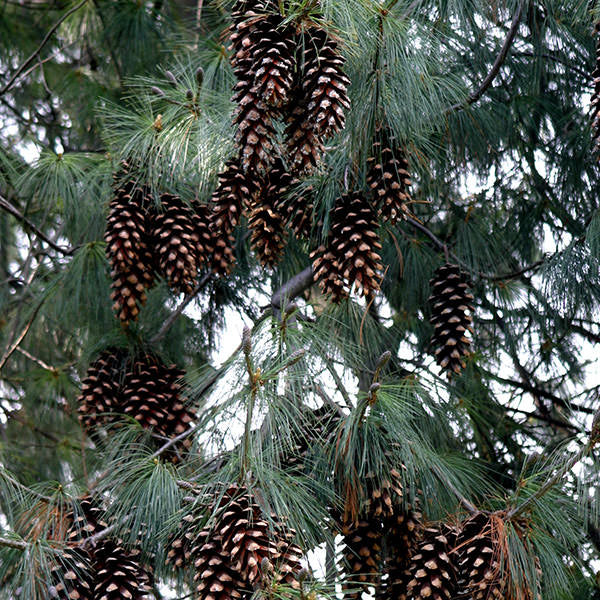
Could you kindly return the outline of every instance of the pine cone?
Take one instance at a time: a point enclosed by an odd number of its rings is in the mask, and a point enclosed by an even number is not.
[[[192,551],[200,530],[199,526],[201,519],[201,515],[197,514],[186,514],[181,519],[177,533],[170,538],[168,544],[168,550],[165,564],[171,565],[177,569],[182,569],[192,564]]]
[[[461,550],[457,562],[459,589],[468,595],[471,600],[488,600],[505,598],[506,581],[501,570],[501,549],[496,537],[489,516],[479,512],[464,524],[457,540],[457,547]]]
[[[285,138],[286,142],[286,152],[293,171],[298,175],[311,173],[319,163],[324,152],[322,137],[316,132],[314,126],[307,116],[307,108],[308,102],[303,94],[303,90],[299,87],[295,87],[291,93],[290,109],[286,118]]]
[[[195,558],[197,590],[201,597],[222,600],[248,597],[258,585],[276,582],[297,587],[296,575],[301,569],[300,561],[301,551],[292,541],[295,532],[287,529],[275,516],[271,525],[265,520],[260,508],[244,487],[233,485],[218,499],[218,506],[213,505],[212,511],[217,516],[214,527],[207,526],[197,538],[192,553]],[[272,573],[266,573],[262,570],[265,562],[272,566]]]
[[[428,527],[423,531],[424,538],[411,560],[410,569],[410,580],[407,587],[409,600],[454,600],[457,593],[457,573],[450,554],[456,545],[456,532],[449,527],[442,525],[438,527]]]
[[[239,165],[237,160],[228,160],[224,170],[219,176],[219,184],[212,197],[213,206],[212,225],[215,233],[223,236],[231,234],[240,223],[241,217],[245,209],[249,208],[259,191],[258,183],[256,178],[245,174]]]
[[[344,548],[342,552],[346,568],[346,576],[343,584],[344,598],[349,599],[360,599],[365,585],[378,586],[380,577],[382,556],[383,525],[380,519],[374,518],[368,515],[364,515],[355,522],[345,523],[342,527],[342,531]]]
[[[111,268],[112,287],[111,297],[114,309],[121,321],[125,324],[137,319],[141,306],[146,302],[146,289],[152,286],[154,278],[152,257],[149,246],[146,218],[148,200],[145,197],[145,189],[126,184],[116,191],[115,198],[111,201],[105,234],[106,250]]]
[[[254,90],[268,104],[274,107],[279,107],[288,102],[288,96],[292,86],[295,64],[295,55],[297,42],[293,27],[283,25],[283,19],[277,10],[277,14],[267,16],[257,22],[254,43],[251,48],[251,56],[254,75]]]
[[[235,140],[239,150],[242,168],[247,172],[259,174],[265,174],[270,168],[274,159],[272,153],[275,135],[275,131],[270,110],[257,93],[249,85],[247,81],[240,81],[236,87],[233,100],[238,106],[234,114],[234,124],[236,128]]]
[[[351,80],[342,72],[345,60],[339,53],[337,42],[322,29],[312,28],[305,33],[304,73],[303,84],[304,95],[308,100],[307,109],[307,117],[315,131],[325,140],[345,127],[345,113],[350,109],[350,101],[346,92]]]
[[[125,376],[121,392],[121,412],[135,419],[144,429],[152,429],[157,434],[165,438],[172,438],[188,430],[195,415],[187,409],[180,397],[181,386],[178,381],[184,376],[185,372],[178,369],[173,365],[167,366],[150,357],[135,362]],[[187,438],[177,445],[188,450],[191,445],[191,440]]]
[[[183,203],[179,197],[164,193],[161,197],[162,211],[153,216],[152,233],[160,269],[172,289],[186,293],[192,293],[198,273],[197,254],[199,241],[196,235],[193,211]]]
[[[385,577],[379,597],[388,600],[406,600],[407,594],[407,586],[410,580],[409,566],[411,558],[415,552],[422,535],[421,514],[407,506],[407,509],[396,509],[392,518],[387,521],[386,526],[385,545],[387,550],[383,572]]]
[[[51,573],[52,585],[54,593],[50,593],[49,598],[55,598],[59,600],[94,600],[93,595],[93,573],[91,568],[89,552],[67,547],[62,552],[57,564],[52,567],[50,573]]]
[[[197,538],[197,546],[192,549],[192,553],[195,558],[194,564],[196,571],[195,577],[197,596],[203,600],[235,600],[248,599],[252,596],[253,590],[246,582],[242,574],[232,565],[229,554],[221,545],[220,537],[213,535],[209,529],[204,529]]]
[[[52,570],[53,578],[58,578],[61,582],[54,586],[59,598],[67,600],[121,600],[125,598],[129,600],[147,600],[151,587],[151,571],[142,565],[139,560],[139,550],[125,550],[119,540],[104,538],[88,548],[78,547],[64,549],[65,557],[75,557],[75,567],[81,567],[77,571],[67,570],[61,573],[59,567]],[[107,525],[102,519],[102,512],[92,497],[81,498],[77,512],[71,511],[66,519],[71,523],[67,532],[66,539],[70,544],[79,544],[83,541],[106,529]]]
[[[312,231],[312,220],[314,208],[312,192],[312,186],[308,187],[303,193],[291,193],[289,188],[296,186],[301,182],[298,179],[294,178],[289,182],[289,186],[280,191],[280,200],[278,204],[278,208],[281,212],[287,225],[294,233],[297,239],[309,239]]]
[[[600,149],[600,23],[596,23],[594,30],[594,34],[596,38],[596,61],[594,70],[592,74],[593,86],[594,87],[591,100],[592,133],[593,143],[593,150],[597,153]]]
[[[378,227],[373,210],[360,191],[341,196],[336,202],[333,209],[331,219],[331,229],[329,247],[339,264],[340,270],[348,286],[356,285],[359,292],[367,296],[379,288],[382,268],[380,253],[381,245],[377,231]]]
[[[345,286],[342,266],[338,258],[330,247],[331,241],[327,246],[321,245],[309,255],[313,266],[314,278],[325,295],[329,296],[334,303],[338,303],[349,296]]]
[[[86,430],[92,432],[96,427],[121,421],[123,415],[127,415],[135,420],[145,429],[152,429],[157,434],[165,438],[174,438],[190,428],[195,415],[185,404],[185,400],[181,398],[181,380],[186,373],[173,365],[167,366],[149,356],[132,362],[117,351],[105,351],[90,367],[87,376],[82,383],[82,392],[79,398],[79,419]],[[175,448],[190,449],[192,442],[189,437],[177,443]]]
[[[193,201],[191,206],[192,210],[193,238],[196,248],[195,255],[197,268],[200,269],[200,267],[211,262],[214,251],[214,241],[211,229],[211,214],[208,206],[197,201]]]
[[[251,204],[248,225],[252,233],[251,238],[251,244],[261,263],[265,266],[273,267],[278,261],[285,245],[286,232],[284,219],[279,208],[282,196],[290,185],[291,177],[287,172],[282,162],[278,159],[271,170],[263,188],[263,194],[259,197],[254,199]]]
[[[152,589],[152,573],[139,563],[139,551],[127,550],[118,542],[111,540],[105,540],[94,550],[94,558],[96,571],[95,576],[94,597],[103,600],[121,600],[125,598],[133,600],[149,600]]]
[[[82,380],[82,389],[78,401],[79,420],[86,431],[91,432],[99,425],[103,425],[111,420],[110,413],[118,411],[120,402],[119,395],[121,376],[121,369],[124,362],[124,358],[119,351],[106,350],[89,366],[86,377]]]
[[[432,293],[429,299],[431,306],[431,316],[430,321],[434,327],[434,332],[431,344],[434,349],[437,363],[450,374],[459,373],[465,366],[464,357],[470,353],[470,340],[466,337],[467,331],[472,331],[471,324],[472,320],[468,311],[475,310],[471,304],[473,297],[468,289],[469,285],[466,276],[457,265],[447,263],[437,269],[430,283]]]
[[[368,160],[367,184],[371,191],[373,203],[382,219],[394,224],[400,219],[411,214],[406,204],[410,201],[409,188],[411,184],[407,161],[403,150],[397,147],[394,137],[390,132],[385,132],[383,135],[379,133],[382,139],[377,141],[373,144],[372,155]]]

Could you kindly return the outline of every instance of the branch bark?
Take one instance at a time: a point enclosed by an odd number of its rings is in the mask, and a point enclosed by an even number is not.
[[[63,248],[54,242],[29,219],[24,215],[6,199],[2,196],[0,196],[0,207],[15,217],[19,221],[24,224],[36,234],[36,236],[55,250],[66,256],[72,255],[74,248]]]
[[[275,312],[283,308],[285,303],[289,302],[299,295],[311,286],[313,282],[313,273],[312,266],[309,266],[291,278],[274,293],[271,300],[271,305]]]
[[[447,109],[448,113],[456,111],[474,103],[481,98],[493,82],[500,70],[504,62],[516,35],[520,22],[524,6],[526,1],[522,0],[519,5],[517,10],[512,20],[510,28],[501,49],[494,62],[490,71],[477,90],[471,93],[465,102],[456,104]]]
[[[10,547],[15,549],[24,550],[27,548],[27,544],[25,541],[8,538],[0,537],[0,546]]]

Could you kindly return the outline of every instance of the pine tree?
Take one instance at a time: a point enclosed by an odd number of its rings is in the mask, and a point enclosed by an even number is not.
[[[600,596],[596,574],[600,545],[597,492],[600,420],[597,414],[600,262],[598,3],[575,0],[444,1],[374,0],[65,1],[61,2],[4,2],[0,9],[0,600],[139,600],[168,597],[220,600],[333,600],[342,592],[348,599],[592,600]]]

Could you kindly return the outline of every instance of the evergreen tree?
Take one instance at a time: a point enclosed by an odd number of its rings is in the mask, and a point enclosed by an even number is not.
[[[0,5],[0,595],[6,600],[193,598],[208,600],[355,598],[561,600],[597,599],[600,534],[598,485],[600,297],[600,202],[598,157],[600,90],[600,8],[591,0],[155,0],[5,0]]]

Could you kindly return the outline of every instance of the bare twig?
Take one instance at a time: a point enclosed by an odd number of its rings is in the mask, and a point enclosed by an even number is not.
[[[189,295],[187,295],[184,299],[165,321],[157,333],[149,340],[153,344],[163,339],[178,318],[201,290],[206,286],[212,277],[212,273],[208,272],[201,279]]]
[[[160,456],[170,448],[174,445],[181,441],[185,439],[196,431],[200,427],[197,425],[188,429],[177,436],[171,439],[167,442],[160,448],[156,452],[151,455],[150,459],[156,458]]]
[[[86,4],[88,0],[82,0],[77,4],[61,16],[59,20],[52,26],[40,44],[30,56],[21,64],[8,82],[0,91],[0,95],[4,95],[12,86],[21,74],[36,58],[61,24],[70,16]]]
[[[57,368],[51,366],[42,360],[36,357],[23,348],[17,347],[17,351],[37,364],[42,368],[48,371],[50,371],[55,373],[59,372]]]
[[[477,508],[468,500],[462,495],[450,480],[433,464],[433,470],[436,475],[448,488],[457,498],[461,502],[468,512],[472,514],[479,512]]]
[[[14,341],[8,348],[0,360],[0,372],[10,357],[18,347],[23,340],[26,336],[30,329],[37,316],[37,315],[43,304],[44,300],[42,299],[38,304],[29,320],[21,332]]]
[[[65,248],[60,246],[53,241],[30,220],[25,216],[4,197],[0,196],[0,208],[2,208],[14,216],[18,220],[24,224],[36,234],[42,241],[46,243],[55,250],[66,256],[70,255],[74,252],[75,248]]]
[[[478,89],[471,93],[465,103],[458,103],[450,107],[446,112],[453,112],[472,104],[479,100],[493,82],[500,70],[506,58],[518,30],[523,10],[526,0],[522,0],[519,5],[515,14],[513,17],[511,25],[500,51],[490,71],[481,84]]]

